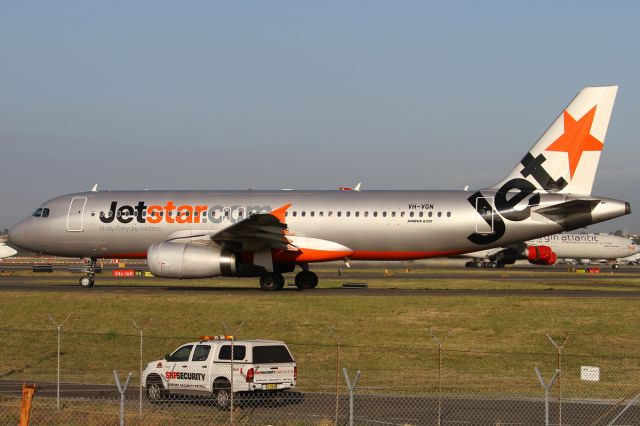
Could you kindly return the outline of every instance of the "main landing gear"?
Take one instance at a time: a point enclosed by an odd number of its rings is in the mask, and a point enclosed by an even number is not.
[[[79,281],[80,285],[85,288],[89,288],[93,286],[95,281],[95,274],[97,263],[97,258],[85,258],[83,260],[86,266],[83,271],[83,275]]]
[[[263,291],[274,291],[281,290],[284,286],[285,281],[283,275],[277,272],[270,272],[260,276],[260,286]],[[318,286],[318,276],[314,273],[308,270],[307,266],[303,264],[303,270],[296,275],[295,279],[295,283],[298,289],[312,289]]]

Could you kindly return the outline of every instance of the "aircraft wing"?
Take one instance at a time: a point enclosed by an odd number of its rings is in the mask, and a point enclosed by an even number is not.
[[[212,241],[222,245],[241,245],[243,250],[256,250],[262,248],[271,248],[289,250],[297,250],[291,246],[291,242],[285,235],[287,228],[285,221],[285,212],[292,204],[286,204],[268,213],[260,213],[254,214],[241,221],[231,225],[209,236]]]
[[[0,244],[0,259],[6,258],[14,255],[18,252],[17,251],[10,247],[5,245],[6,244]]]

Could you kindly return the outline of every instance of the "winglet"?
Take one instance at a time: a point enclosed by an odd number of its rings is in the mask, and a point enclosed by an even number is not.
[[[91,188],[91,192],[97,192],[97,188],[98,184],[97,183]]]
[[[271,211],[270,214],[278,219],[280,222],[285,223],[285,214],[287,210],[291,207],[291,203],[289,203]]]
[[[356,186],[354,187],[354,191],[356,191],[360,192],[361,191],[360,187],[361,189],[361,182],[358,182]]]

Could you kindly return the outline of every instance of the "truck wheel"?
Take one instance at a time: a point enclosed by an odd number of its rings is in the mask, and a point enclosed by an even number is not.
[[[156,379],[157,380],[152,380],[147,382],[147,388],[146,392],[147,398],[150,402],[155,403],[160,402],[166,398],[166,392],[163,386],[161,381]]]
[[[214,384],[214,389],[213,394],[215,402],[216,407],[221,410],[225,410],[229,409],[231,400],[231,394],[230,383],[226,380],[220,380]]]

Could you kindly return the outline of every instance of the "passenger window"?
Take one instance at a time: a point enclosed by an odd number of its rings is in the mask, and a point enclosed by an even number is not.
[[[315,212],[313,211],[311,211],[310,214],[311,217],[314,217]]]
[[[414,213],[412,210],[409,215],[410,217],[414,217]]]
[[[442,216],[442,212],[439,211],[437,214],[438,217],[441,217]]]
[[[346,214],[347,217],[350,217],[350,211],[347,211]]]
[[[378,214],[377,211],[374,211],[373,214],[374,217],[377,217]]]
[[[396,217],[396,212],[395,211],[391,213],[392,217]]]
[[[320,217],[323,217],[323,211],[320,211],[319,214]]]
[[[42,217],[45,218],[49,216],[50,210],[48,208],[44,208],[42,211]]]
[[[402,216],[400,217],[404,217],[405,216],[405,212],[403,210],[400,215]]]
[[[357,210],[355,213],[355,217],[359,217],[359,213]]]
[[[424,212],[423,214],[422,210],[420,213],[419,211],[419,217],[423,217]]]
[[[451,212],[447,212],[447,217],[451,217]]]
[[[387,212],[385,210],[383,213],[382,211],[382,216],[385,217],[387,216]]]
[[[329,211],[327,215],[330,217],[332,216],[332,211]]]
[[[430,211],[428,213],[428,217],[432,217],[433,213],[434,212]]]
[[[337,214],[338,217],[341,217],[341,211],[338,211]]]
[[[296,217],[297,216],[297,212],[295,210],[293,213],[293,217]]]
[[[188,361],[193,345],[187,345],[182,347],[177,350],[169,357],[169,361],[176,362]]]
[[[364,212],[364,217],[368,217],[368,212]]]
[[[198,345],[195,349],[192,359],[192,361],[206,361],[208,358],[211,348],[211,346],[207,345]]]
[[[233,351],[234,353],[234,360],[244,360],[246,352],[246,347],[242,345],[234,345]],[[231,345],[222,346],[219,352],[219,360],[231,360]]]
[[[301,214],[302,217],[305,217],[306,212],[304,211],[302,211]]]

